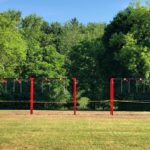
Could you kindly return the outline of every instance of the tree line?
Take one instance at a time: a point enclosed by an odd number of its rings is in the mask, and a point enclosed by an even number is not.
[[[0,77],[2,78],[6,77],[25,78],[32,76],[38,77],[61,78],[65,77],[68,78],[76,77],[78,81],[78,97],[85,97],[88,99],[93,100],[108,99],[109,95],[109,79],[112,77],[140,77],[149,78],[150,74],[150,9],[149,4],[143,6],[138,0],[136,3],[132,3],[125,9],[119,12],[116,15],[110,23],[90,23],[86,24],[80,23],[76,17],[63,24],[56,22],[50,23],[44,20],[42,17],[32,14],[23,18],[20,11],[10,10],[0,13]]]

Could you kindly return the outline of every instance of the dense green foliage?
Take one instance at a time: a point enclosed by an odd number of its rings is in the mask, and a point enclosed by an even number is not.
[[[22,71],[18,68],[24,63],[26,59],[26,43],[23,39],[21,32],[20,34],[19,26],[21,18],[20,19],[21,15],[20,12],[14,11],[7,11],[9,12],[0,13],[0,53],[0,59],[1,57],[0,66],[0,76],[3,77],[14,76],[18,76],[20,71]]]
[[[150,39],[150,12],[149,8],[145,6],[140,6],[138,2],[136,5],[131,7],[131,6],[124,10],[118,13],[117,15],[113,20],[107,27],[105,31],[105,33],[103,37],[103,42],[105,46],[105,50],[104,54],[105,58],[101,61],[107,66],[108,70],[105,70],[105,73],[106,77],[111,76],[121,76],[119,77],[126,76],[130,77],[133,76],[138,77],[140,76],[145,77],[149,77],[150,75],[150,43],[149,45]]]
[[[50,24],[38,16],[33,14],[22,19],[21,12],[13,10],[0,13],[0,69],[0,77],[15,77],[26,78],[30,76],[43,77],[51,77],[60,78],[65,77],[69,79],[76,77],[78,81],[78,98],[85,97],[86,99],[93,100],[108,99],[108,92],[109,80],[112,76],[119,77],[150,77],[150,10],[149,5],[143,7],[138,0],[138,2],[132,4],[127,8],[119,12],[109,24],[99,23],[90,23],[86,25],[81,23],[75,18],[67,22],[63,25],[57,22],[52,23]],[[62,99],[69,98],[69,94],[61,96],[62,90],[61,91],[58,84],[55,90],[55,94]],[[70,81],[66,81],[65,85],[69,85]],[[67,90],[72,87],[71,86],[67,88]]]

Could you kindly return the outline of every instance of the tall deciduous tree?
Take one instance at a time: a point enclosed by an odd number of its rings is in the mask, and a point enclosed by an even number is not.
[[[72,47],[72,49],[68,54],[69,61],[68,62],[67,66],[69,75],[77,77],[78,81],[78,89],[81,93],[81,96],[87,97],[92,100],[99,100],[102,95],[102,86],[102,77],[99,73],[99,70],[101,66],[98,65],[98,57],[101,53],[103,51],[103,47],[102,40],[101,40],[104,30],[105,24],[94,24],[90,23],[82,29],[82,38],[83,38],[79,43]]]
[[[37,76],[57,77],[60,77],[65,75],[65,71],[62,67],[64,62],[64,57],[56,51],[55,45],[53,45],[53,36],[49,30],[50,30],[48,23],[44,22],[41,18],[35,15],[29,15],[31,16],[27,16],[23,21],[22,26],[22,32],[26,40],[28,45],[27,50],[27,60],[25,64],[24,73],[25,75],[29,75],[33,74]]]
[[[118,13],[114,19],[106,28],[104,35],[103,40],[105,47],[105,51],[103,54],[104,59],[99,61],[105,65],[105,70],[103,70],[103,72],[107,78],[111,77],[112,76],[140,76],[149,77],[150,75],[150,58],[149,60],[150,52],[150,19],[150,11],[148,7],[146,6],[141,6],[139,2],[134,5],[128,7],[128,8]]]
[[[23,62],[25,62],[26,56],[26,44],[22,37],[22,36],[20,33],[19,28],[21,17],[21,13],[13,10],[11,11],[0,13],[0,76],[3,77],[11,77],[20,76],[21,72],[21,68],[20,67]]]

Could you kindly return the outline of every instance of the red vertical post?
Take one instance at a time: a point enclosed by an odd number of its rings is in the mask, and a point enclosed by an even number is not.
[[[110,115],[113,115],[114,105],[114,78],[111,78],[110,83]]]
[[[33,110],[34,98],[34,78],[31,77],[30,80],[30,114],[33,114]]]
[[[76,83],[76,78],[73,78],[73,96],[74,110],[74,115],[76,115],[76,87],[77,81]]]

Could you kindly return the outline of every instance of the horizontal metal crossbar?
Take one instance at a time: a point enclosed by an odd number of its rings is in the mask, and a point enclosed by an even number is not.
[[[40,104],[61,104],[74,103],[72,102],[58,102],[44,101],[34,101],[33,103],[37,104],[35,103]],[[9,101],[4,100],[0,100],[0,103],[30,103],[30,101],[21,101],[23,100],[19,101],[15,101],[7,100]]]
[[[27,81],[30,79],[28,78],[0,78],[0,81],[6,81],[10,80],[19,81]],[[34,78],[36,82],[36,80],[44,81],[57,80],[66,80],[67,78],[62,77],[64,78],[48,78],[44,77],[46,78],[42,78],[38,77],[40,78]]]
[[[115,80],[121,80],[125,81],[132,80],[145,81],[150,81],[150,78],[128,78],[124,77],[126,78],[112,78]]]

